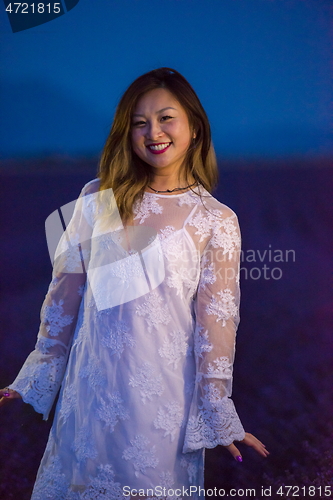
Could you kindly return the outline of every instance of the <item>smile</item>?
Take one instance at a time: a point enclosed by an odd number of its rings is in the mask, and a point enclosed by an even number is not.
[[[162,153],[168,149],[171,144],[171,142],[167,143],[153,144],[147,145],[148,150],[154,154],[158,154]]]

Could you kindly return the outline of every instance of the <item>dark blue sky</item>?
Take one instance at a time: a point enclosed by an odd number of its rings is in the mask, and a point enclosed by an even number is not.
[[[77,6],[62,17],[41,26],[13,34],[2,5],[1,15],[1,119],[2,157],[38,156],[51,154],[90,155],[98,154],[108,133],[117,101],[129,83],[140,74],[159,66],[173,67],[185,75],[196,90],[211,120],[214,144],[219,155],[227,158],[252,157],[304,157],[333,156],[333,142],[330,134],[332,110],[332,40],[329,33],[332,28],[332,2],[328,0],[160,0],[80,0]]]

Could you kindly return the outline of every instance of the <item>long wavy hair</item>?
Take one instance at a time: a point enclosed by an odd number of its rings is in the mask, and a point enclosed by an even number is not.
[[[210,193],[217,183],[218,174],[216,158],[211,139],[210,125],[206,114],[200,101],[192,87],[184,77],[174,69],[163,67],[144,74],[136,79],[127,89],[121,98],[117,107],[111,129],[100,158],[98,176],[100,180],[100,190],[112,189],[121,218],[125,221],[131,218],[133,211],[133,205],[137,200],[141,200],[147,187],[153,179],[153,175],[151,166],[139,158],[133,150],[131,142],[131,121],[134,110],[140,98],[148,92],[158,88],[163,88],[170,91],[186,112],[191,130],[195,130],[196,136],[187,151],[183,164],[183,173],[185,181],[189,184],[192,177]]]

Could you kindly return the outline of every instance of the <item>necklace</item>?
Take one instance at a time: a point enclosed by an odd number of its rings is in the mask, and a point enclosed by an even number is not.
[[[194,183],[182,188],[181,187],[177,187],[171,190],[169,189],[162,191],[164,190],[157,190],[148,185],[147,187],[148,187],[156,193],[171,193],[175,191],[177,191],[184,190],[193,186],[197,184],[197,182],[194,182]]]

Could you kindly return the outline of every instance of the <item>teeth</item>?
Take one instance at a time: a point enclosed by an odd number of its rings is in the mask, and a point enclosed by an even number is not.
[[[156,150],[161,150],[166,148],[170,143],[164,143],[166,144],[154,145],[148,145],[149,149]]]

